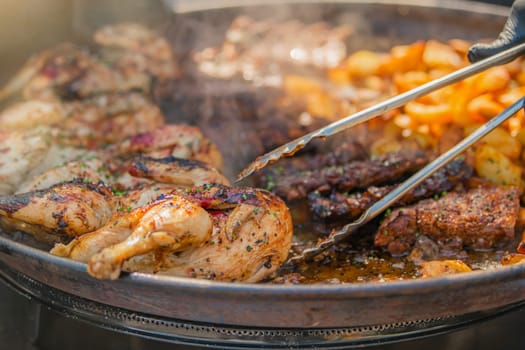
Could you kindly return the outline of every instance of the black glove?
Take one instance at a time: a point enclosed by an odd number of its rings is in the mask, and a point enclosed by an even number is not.
[[[512,6],[511,11],[502,31],[497,39],[491,43],[485,44],[479,43],[474,45],[469,49],[468,58],[470,62],[475,62],[498,53],[523,42],[525,42],[525,0],[516,0]]]

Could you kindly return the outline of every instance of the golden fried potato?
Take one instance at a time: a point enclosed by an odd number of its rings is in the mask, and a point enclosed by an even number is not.
[[[480,143],[486,144],[492,147],[510,159],[510,160],[515,161],[519,159],[521,154],[522,146],[521,142],[516,138],[511,136],[509,132],[502,127],[498,127],[480,140]],[[471,125],[465,129],[466,135],[470,134],[477,129],[480,125]]]
[[[405,113],[411,116],[418,122],[424,124],[428,124],[432,123],[443,124],[449,123],[452,119],[452,114],[450,109],[450,105],[445,103],[436,105],[424,104],[416,101],[412,101],[405,105]]]
[[[476,94],[477,95],[489,92],[495,92],[500,91],[508,87],[511,78],[509,72],[503,67],[499,66],[490,68],[483,72],[471,78],[474,82],[473,87]]]
[[[473,270],[470,267],[462,261],[458,260],[444,260],[442,261],[428,261],[420,263],[420,271],[421,277],[426,278],[455,274],[463,272],[469,272]]]
[[[499,185],[513,185],[523,189],[523,181],[521,177],[522,169],[519,165],[514,164],[508,157],[497,149],[487,144],[483,144],[475,148],[475,169],[479,176]]]
[[[466,108],[468,113],[471,115],[475,115],[476,117],[482,120],[487,120],[497,115],[503,111],[504,107],[496,101],[494,99],[492,94],[483,94],[474,98],[468,103]]]
[[[283,88],[289,95],[294,96],[299,96],[312,93],[324,93],[323,87],[315,80],[304,76],[294,75],[285,75],[283,81]]]
[[[500,261],[502,265],[510,265],[521,264],[525,263],[525,254],[513,253],[509,253],[502,256]]]
[[[412,71],[420,71],[424,69],[424,66],[422,61],[422,57],[425,47],[425,42],[419,41],[410,45],[404,45],[396,46],[391,49],[389,58],[381,63],[379,68],[378,73],[385,74],[402,73]]]
[[[371,51],[362,50],[356,52],[349,57],[344,63],[344,67],[345,67],[350,77],[364,77],[372,75],[376,75],[380,73],[380,69],[383,63],[388,57],[388,55],[376,53]]]
[[[433,68],[458,68],[466,64],[465,63],[464,59],[452,48],[448,45],[434,40],[430,40],[426,43],[422,58],[422,59],[426,66]]]

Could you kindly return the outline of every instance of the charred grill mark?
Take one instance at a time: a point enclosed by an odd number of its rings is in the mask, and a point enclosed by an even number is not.
[[[53,218],[57,220],[57,230],[61,233],[65,233],[64,231],[68,226],[68,222],[63,220],[64,216],[64,210],[62,210],[58,212],[54,212],[52,215]]]
[[[14,196],[0,196],[0,211],[3,211],[9,216],[16,212],[22,208],[26,207],[30,202],[32,197],[30,193],[23,194]]]
[[[370,187],[363,192],[348,194],[335,191],[331,193],[328,197],[322,195],[318,192],[313,192],[308,195],[310,209],[315,217],[323,219],[331,219],[343,217],[357,218],[360,215],[370,206],[394,189],[398,185],[388,185],[380,187]],[[471,177],[474,170],[462,160],[458,159],[453,161],[444,168],[441,169],[414,189],[401,198],[394,206],[404,206],[435,195],[439,195],[451,190],[457,185]]]
[[[208,210],[223,210],[233,208],[239,204],[248,204],[256,206],[261,206],[264,202],[273,203],[273,200],[280,200],[273,194],[264,190],[249,188],[233,188],[220,184],[212,183],[183,190],[176,190],[172,193],[159,195],[150,205],[154,205],[162,201],[168,200],[176,196],[182,195],[187,199],[199,205]]]
[[[149,172],[149,167],[144,163],[142,159],[138,159],[131,164],[129,168],[129,173],[134,176],[142,175],[143,176]]]
[[[67,202],[67,201],[69,198],[65,196],[61,195],[57,193],[53,193],[51,192],[48,197],[49,201],[53,202],[62,203]],[[46,194],[49,193],[46,191],[42,191]]]
[[[101,181],[97,183],[90,182],[85,179],[73,179],[75,180],[54,185],[47,190],[37,191],[36,192],[45,192],[52,189],[56,189],[65,186],[84,187],[86,191],[92,191],[97,193],[101,195],[106,199],[112,199],[113,195],[110,189],[106,186],[104,182]]]
[[[161,158],[156,158],[141,156],[135,159],[130,165],[128,170],[131,175],[136,176],[147,177],[156,170],[155,167],[156,164],[168,165],[172,165],[174,168],[162,168],[163,171],[168,171],[176,169],[180,169],[190,171],[194,169],[210,169],[209,165],[203,162],[196,160],[185,159],[172,156]]]
[[[241,203],[251,204],[256,206],[261,204],[261,201],[258,197],[256,191],[250,188],[233,188],[218,184],[206,184],[206,185],[195,187],[189,190],[188,195],[192,200],[196,201],[204,208],[220,208],[231,207]]]

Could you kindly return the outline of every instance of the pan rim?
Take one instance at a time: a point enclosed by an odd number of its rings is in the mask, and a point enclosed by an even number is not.
[[[204,295],[224,299],[234,297],[244,301],[260,298],[270,297],[274,300],[291,301],[298,298],[302,301],[311,300],[319,300],[324,297],[333,301],[354,299],[358,302],[379,297],[407,297],[451,291],[460,291],[466,287],[480,287],[507,281],[518,281],[520,285],[525,285],[525,264],[510,265],[491,270],[487,270],[423,279],[413,279],[401,281],[355,283],[333,284],[311,284],[289,285],[237,282],[225,282],[191,278],[140,273],[126,273],[118,280],[119,286],[139,286],[145,288],[160,288],[174,293]],[[60,269],[76,273],[84,280],[95,279],[86,273],[86,264],[50,254],[46,251],[24,244],[0,234],[0,255],[21,255],[40,262],[50,264]],[[482,4],[477,8],[478,2],[425,0],[421,1],[408,0],[394,1],[387,0],[369,1],[365,4],[389,4],[397,6],[411,6],[421,8],[427,7],[443,10],[448,9],[488,15],[503,16],[509,10],[502,6]],[[244,2],[237,0],[237,5],[231,7],[239,7],[239,1],[244,8],[249,4],[259,2],[259,6],[272,4],[274,0],[267,1],[251,0]],[[363,1],[351,0],[336,0],[330,2],[336,4],[363,4]],[[315,3],[315,0],[293,1],[281,1],[280,4]],[[520,300],[525,300],[525,293],[521,293]],[[57,287],[44,281],[43,283],[55,288]],[[38,276],[29,276],[38,280]]]
[[[375,294],[383,296],[387,294],[392,295],[402,295],[423,294],[427,291],[433,293],[440,288],[449,290],[454,287],[461,288],[466,284],[470,286],[480,286],[499,281],[514,280],[518,278],[525,278],[525,263],[499,267],[492,270],[479,270],[451,275],[428,278],[422,278],[382,282],[349,283],[335,284],[304,284],[290,285],[238,282],[226,282],[176,276],[158,275],[136,272],[123,274],[119,279],[133,284],[141,284],[145,286],[159,286],[168,287],[191,291],[206,291],[215,290],[220,293],[234,292],[236,294],[240,292],[263,295],[267,294],[293,297],[299,295],[306,297],[310,294],[318,298],[320,293],[332,297],[348,298],[350,296],[354,298],[372,298]],[[45,261],[68,270],[87,275],[86,264],[66,258],[53,255],[45,251],[12,240],[0,234],[0,252],[14,252],[36,260]]]

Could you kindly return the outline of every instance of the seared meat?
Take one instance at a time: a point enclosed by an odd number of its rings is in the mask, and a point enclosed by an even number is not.
[[[52,253],[88,263],[88,272],[98,278],[117,278],[121,271],[149,271],[178,276],[199,277],[219,280],[256,282],[273,273],[286,258],[292,242],[292,223],[290,213],[282,200],[268,192],[255,189],[231,188],[219,185],[207,185],[188,191],[177,191],[160,197],[152,203],[117,217],[104,227],[76,239],[67,245],[56,245]]]
[[[420,233],[436,241],[454,240],[459,239],[463,245],[476,249],[489,249],[497,242],[503,239],[514,237],[514,229],[519,208],[519,189],[512,187],[507,188],[492,187],[473,189],[465,193],[449,193],[439,199],[427,199],[409,207],[397,209],[384,219],[375,237],[375,245],[385,247],[391,253],[396,255],[407,253]]]
[[[323,196],[318,192],[313,192],[308,195],[309,205],[311,212],[318,218],[327,219],[342,218],[351,219],[356,218],[364,212],[367,208],[393,190],[398,185],[387,185],[380,187],[371,186],[363,192],[354,193],[350,194],[338,192],[333,192],[328,196]],[[401,198],[394,206],[404,206],[426,198],[441,194],[451,190],[457,185],[468,178],[472,175],[472,168],[462,160],[456,160],[441,169],[414,189]]]
[[[296,174],[283,176],[275,180],[272,191],[289,201],[306,197],[308,193],[316,191],[322,193],[327,193],[332,190],[345,191],[349,191],[362,188],[366,188],[370,186],[391,183],[399,179],[407,174],[418,170],[424,166],[428,161],[428,155],[421,151],[402,151],[402,152],[386,154],[373,159],[362,161],[355,161],[345,165],[329,167],[323,169],[306,171]]]

